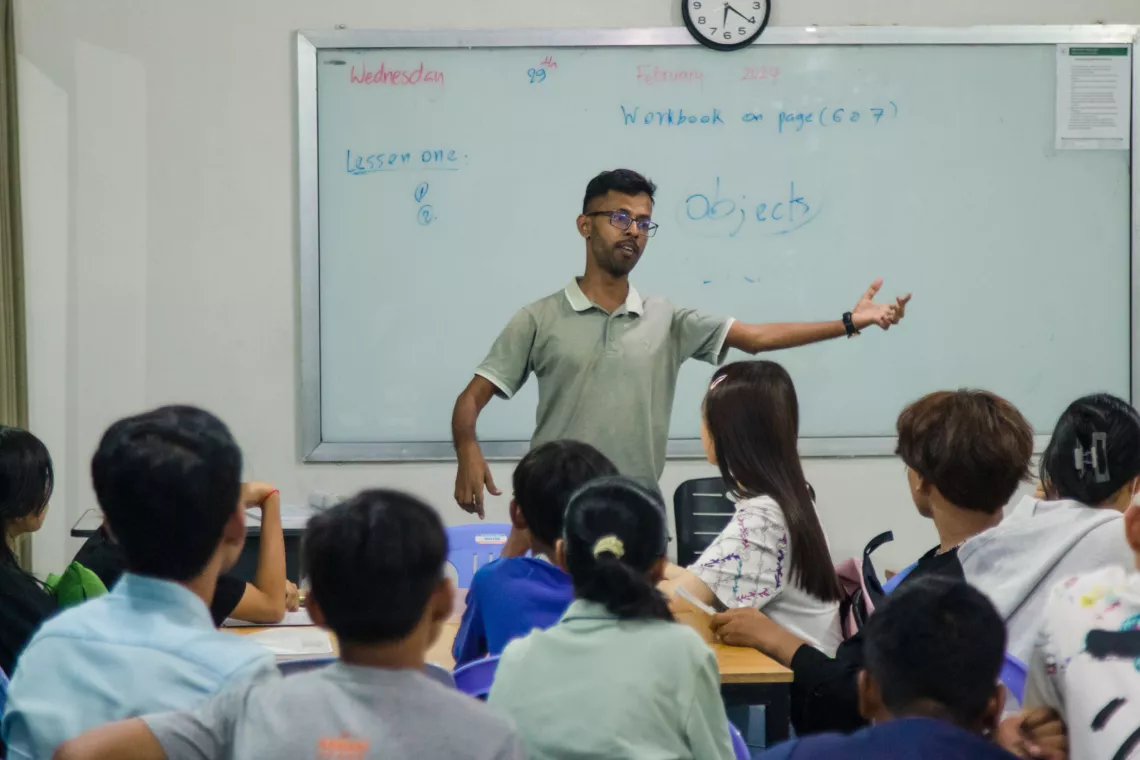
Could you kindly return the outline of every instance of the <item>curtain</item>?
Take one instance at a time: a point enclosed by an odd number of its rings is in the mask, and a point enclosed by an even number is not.
[[[28,424],[27,361],[20,195],[20,185],[14,5],[15,0],[0,0],[0,424],[27,428]],[[25,539],[17,549],[22,565],[26,568],[30,566],[30,542]]]

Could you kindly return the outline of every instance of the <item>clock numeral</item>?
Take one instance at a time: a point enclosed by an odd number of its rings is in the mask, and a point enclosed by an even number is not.
[[[753,2],[752,6],[754,10],[761,10],[762,6],[761,2]]]
[[[699,2],[693,2],[691,7],[695,10],[700,10],[702,6],[701,2],[697,1]]]
[[[725,31],[723,37],[724,35],[724,39],[729,40],[731,40],[732,36],[731,32]]]
[[[738,30],[738,34],[743,36],[747,34],[747,29],[744,27],[739,27]]]
[[[711,35],[715,35],[717,29],[716,27],[712,27],[710,33]]]
[[[703,25],[706,23],[706,17],[702,16],[699,16],[697,22],[698,24]]]

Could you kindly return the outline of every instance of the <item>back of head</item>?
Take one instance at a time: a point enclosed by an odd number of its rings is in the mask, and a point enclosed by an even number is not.
[[[312,594],[329,628],[343,641],[364,644],[392,642],[407,637],[423,617],[429,598],[444,579],[448,545],[444,526],[435,510],[413,496],[389,490],[369,490],[310,519],[306,532],[303,552]]]
[[[52,460],[45,446],[36,436],[25,430],[0,425],[0,528],[5,536],[10,534],[8,527],[13,521],[42,514],[47,507],[54,489],[54,474]],[[14,562],[15,558],[6,539],[0,542],[0,561]]]
[[[1015,406],[1001,397],[986,391],[964,389],[956,391],[940,391],[925,396],[904,409],[897,421],[898,442],[896,452],[903,462],[924,480],[933,485],[953,506],[995,515],[1011,499],[1019,484],[1028,478],[1033,448],[1033,428]]]
[[[556,441],[539,446],[528,453],[520,462],[513,473],[513,486],[514,498],[533,537],[543,544],[552,547],[563,532],[563,517],[569,497],[579,488],[595,478],[618,475],[616,467],[594,447],[577,441]]]
[[[981,730],[991,714],[1006,645],[1005,626],[998,612],[983,594],[964,582],[934,576],[911,581],[892,594],[870,619],[865,628],[864,650],[867,674],[877,683],[883,706],[893,717],[922,716],[939,718],[973,731]]]
[[[221,543],[225,523],[234,516],[240,501],[242,454],[226,426],[211,413],[193,407],[169,406],[118,421],[106,431],[91,462],[94,489],[110,529],[124,551],[129,571],[179,582],[189,580],[201,573]]]
[[[1075,500],[1090,506],[1099,506],[1110,500],[1113,495],[1140,474],[1140,414],[1125,401],[1109,394],[1095,394],[1073,401],[1061,416],[1040,462],[1040,476],[1050,495],[1058,498]]]
[[[841,587],[834,571],[827,542],[810,494],[798,452],[798,402],[792,379],[781,365],[768,361],[747,361],[724,366],[714,374],[704,402],[704,418],[722,477],[739,498],[767,495],[777,502],[784,514],[788,529],[791,553],[790,579],[802,590],[822,601],[839,601],[842,597]]]
[[[566,563],[577,597],[602,604],[611,613],[622,619],[673,619],[665,599],[657,590],[653,570],[663,562],[668,543],[665,507],[658,495],[626,477],[609,477],[595,480],[584,486],[571,497],[565,517],[563,549]]]
[[[656,191],[655,184],[639,173],[628,169],[616,169],[602,172],[589,181],[585,192],[583,202],[583,213],[589,212],[591,200],[605,196],[612,191],[623,195],[634,196],[645,194],[652,200]]]

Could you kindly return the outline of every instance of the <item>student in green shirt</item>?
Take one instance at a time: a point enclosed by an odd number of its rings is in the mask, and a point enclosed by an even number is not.
[[[715,655],[695,631],[674,621],[664,597],[656,589],[666,565],[667,531],[665,507],[657,494],[629,478],[612,477],[595,480],[579,489],[569,500],[554,559],[570,574],[576,597],[557,626],[511,642],[502,655],[488,702],[514,719],[532,760],[562,760],[587,757],[627,760],[656,757],[732,760],[733,752]]]

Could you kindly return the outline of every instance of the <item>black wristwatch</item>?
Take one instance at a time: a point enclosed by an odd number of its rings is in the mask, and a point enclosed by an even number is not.
[[[854,326],[852,314],[851,312],[845,312],[842,317],[842,319],[846,333],[846,337],[849,338],[859,335],[859,331]]]

